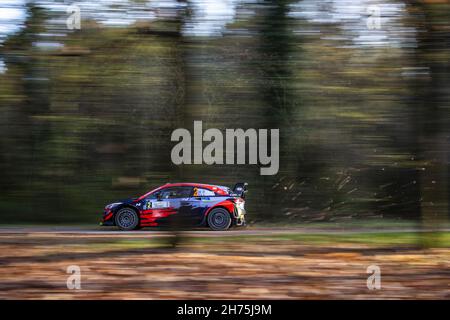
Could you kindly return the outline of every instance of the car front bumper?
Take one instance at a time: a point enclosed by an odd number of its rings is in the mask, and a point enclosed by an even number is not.
[[[103,218],[101,222],[100,223],[101,226],[112,226],[116,225],[114,223],[113,214],[111,210],[105,210],[103,214]]]
[[[98,224],[101,226],[114,226],[114,222],[111,220],[109,221],[103,221]]]

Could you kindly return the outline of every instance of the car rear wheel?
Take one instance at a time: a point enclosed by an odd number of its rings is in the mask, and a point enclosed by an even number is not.
[[[226,230],[231,226],[232,220],[230,214],[226,209],[220,208],[216,208],[211,211],[208,215],[207,222],[208,220],[208,226],[213,230],[218,231],[222,231]]]
[[[139,219],[138,215],[136,211],[130,208],[122,208],[116,213],[115,218],[116,226],[121,230],[127,231],[137,229],[139,226]]]

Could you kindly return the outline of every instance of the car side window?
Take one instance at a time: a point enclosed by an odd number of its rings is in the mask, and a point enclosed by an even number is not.
[[[191,187],[172,187],[174,188],[169,188],[161,190],[160,193],[160,198],[163,199],[171,199],[182,198],[186,198],[190,197],[192,189]]]

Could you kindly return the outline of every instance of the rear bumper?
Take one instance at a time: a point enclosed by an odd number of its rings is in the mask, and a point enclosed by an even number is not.
[[[233,214],[236,226],[245,226],[245,217],[246,211],[243,209],[236,207],[235,208]]]

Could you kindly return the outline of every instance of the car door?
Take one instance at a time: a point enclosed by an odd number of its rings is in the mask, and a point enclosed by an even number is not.
[[[158,215],[162,218],[169,218],[167,219],[163,219],[167,222],[173,219],[180,214],[180,208],[182,205],[182,203],[188,200],[192,192],[192,187],[181,186],[179,187],[170,187],[162,189],[145,200],[144,209],[154,215]],[[163,223],[162,219],[159,223]]]
[[[188,220],[191,225],[200,225],[203,221],[206,210],[211,206],[215,199],[216,195],[213,191],[206,189],[202,188],[194,187],[191,196],[187,199],[181,203],[180,213]]]

